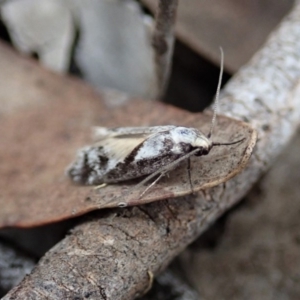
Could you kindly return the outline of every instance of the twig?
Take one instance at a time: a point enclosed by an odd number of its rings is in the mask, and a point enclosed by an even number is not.
[[[159,0],[157,9],[156,14],[156,20],[155,27],[153,35],[153,45],[155,52],[155,59],[157,79],[158,89],[158,98],[162,97],[164,93],[167,86],[171,68],[173,50],[174,38],[174,27],[176,16],[176,11],[178,3],[178,0]]]

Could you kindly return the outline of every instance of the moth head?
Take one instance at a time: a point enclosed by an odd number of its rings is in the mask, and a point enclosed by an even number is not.
[[[208,138],[206,136],[199,132],[199,133],[193,144],[193,146],[196,150],[198,148],[199,150],[200,151],[195,154],[197,156],[206,155],[208,154],[213,146],[213,142]]]

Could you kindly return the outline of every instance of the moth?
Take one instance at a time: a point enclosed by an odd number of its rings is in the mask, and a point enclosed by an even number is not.
[[[206,135],[199,130],[194,128],[170,125],[164,126],[142,127],[121,127],[117,128],[95,127],[94,132],[95,144],[80,149],[73,164],[68,168],[67,173],[74,182],[86,185],[98,185],[110,183],[117,183],[145,176],[148,176],[138,184],[141,185],[151,180],[152,178],[157,177],[146,189],[143,194],[163,176],[173,169],[180,163],[186,159],[190,165],[190,158],[192,155],[199,156],[208,155],[213,147],[231,145],[241,142],[243,139],[226,143],[216,142],[212,140],[212,135],[216,118],[219,95],[223,71],[223,53],[221,49],[221,67],[215,101],[213,116],[209,133]]]

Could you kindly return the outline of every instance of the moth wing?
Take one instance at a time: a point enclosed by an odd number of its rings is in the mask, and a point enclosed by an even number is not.
[[[122,153],[126,156],[121,160],[103,176],[103,182],[118,182],[136,178],[141,176],[148,175],[175,161],[178,157],[184,155],[186,152],[178,152],[176,141],[173,140],[170,130],[164,130],[166,131],[161,131],[148,135],[141,143],[137,144],[126,153]]]
[[[163,126],[141,127],[120,127],[116,128],[98,127],[94,127],[93,130],[93,139],[95,142],[98,141],[108,138],[113,138],[113,137],[126,139],[131,138],[133,138],[143,136],[146,138],[151,134],[153,134],[169,130],[175,127],[176,126],[170,125],[168,126]]]
[[[111,160],[116,162],[123,161],[133,150],[136,147],[145,141],[146,136],[139,136],[137,135],[130,138],[123,139],[119,139],[114,137],[111,137],[105,138],[95,144],[95,146],[103,147],[105,154],[106,152]]]
[[[137,147],[142,145],[142,144],[149,139],[153,139],[156,135],[169,130],[175,126],[155,126],[153,127],[129,127],[115,128],[111,129],[103,127],[96,127],[96,129],[100,135],[98,135],[98,141],[95,145],[99,147],[103,147],[103,150],[108,154],[110,158],[117,162],[123,162],[126,157]]]

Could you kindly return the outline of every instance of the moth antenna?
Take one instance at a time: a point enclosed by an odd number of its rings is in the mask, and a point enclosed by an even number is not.
[[[221,61],[219,77],[218,84],[213,107],[213,116],[209,133],[207,136],[208,139],[211,138],[213,131],[216,119],[217,111],[218,107],[220,90],[221,86],[223,73],[224,65],[224,55],[222,47],[220,47],[221,57]]]
[[[227,145],[225,146],[229,145],[233,145],[241,142],[245,140],[245,138],[242,138],[242,139],[231,142],[226,143],[214,142],[213,141],[212,146],[222,146]]]

